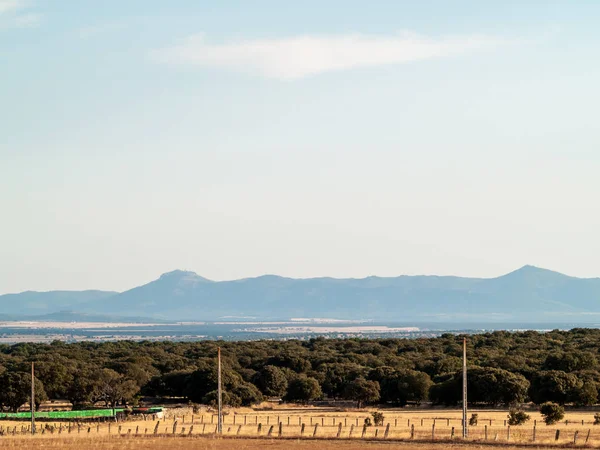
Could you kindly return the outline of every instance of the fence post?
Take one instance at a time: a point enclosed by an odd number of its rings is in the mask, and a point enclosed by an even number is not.
[[[414,439],[414,424],[411,425],[410,434],[410,439]]]
[[[533,431],[532,442],[535,442],[536,440],[536,426],[534,423]]]
[[[313,436],[314,438],[317,434],[318,426],[320,424],[316,423],[314,429]]]
[[[487,441],[488,439],[488,425],[485,425],[484,428],[484,440]]]
[[[273,429],[273,425],[271,425],[268,431],[267,436],[271,436],[272,434]]]
[[[367,427],[366,423],[364,426],[363,424],[363,428],[361,438],[365,438],[364,437],[366,433]]]
[[[160,424],[160,419],[159,422],[158,420],[154,429],[154,434],[155,436],[158,432],[158,429]],[[109,426],[110,428],[110,423]]]
[[[260,434],[262,429],[262,423],[259,423],[257,429],[257,434]]]
[[[454,439],[455,433],[455,427],[452,427],[451,430],[451,439]]]
[[[352,424],[349,432],[349,436],[347,437],[351,438],[354,430],[354,426],[355,428],[354,424]]]
[[[301,426],[301,436],[303,436],[305,431],[305,426],[304,422]]]
[[[507,428],[507,441],[510,441],[510,436],[511,436],[510,432],[511,430],[509,425]]]
[[[435,440],[435,422],[432,426],[432,440]]]
[[[173,434],[177,433],[176,432],[177,426],[177,420],[175,420],[173,426]]]
[[[591,429],[588,429],[588,432],[586,436],[585,443],[586,444],[587,444],[591,433]]]
[[[342,430],[342,423],[340,422],[338,426],[337,438],[340,438]]]
[[[579,431],[577,429],[574,434],[574,438],[573,443],[575,445],[577,444],[577,440]]]
[[[389,434],[390,427],[390,423],[388,423],[386,427],[384,435],[384,439],[387,439]]]
[[[280,438],[282,435],[282,426],[283,426],[282,422],[279,422],[278,435]]]
[[[236,435],[239,435],[241,431],[242,427],[242,425],[239,425],[237,430]]]
[[[556,431],[555,437],[555,441],[558,441],[560,436],[560,431],[558,428]]]

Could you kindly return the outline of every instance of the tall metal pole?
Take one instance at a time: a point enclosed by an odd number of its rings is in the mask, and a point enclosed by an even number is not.
[[[222,394],[221,373],[221,350],[219,346],[218,351],[218,434],[222,434]]]
[[[463,438],[468,438],[467,411],[467,367],[466,344],[466,338],[464,338],[463,343],[463,396],[462,403],[463,409],[462,413],[463,431]]]
[[[35,381],[34,366],[34,362],[32,362],[31,367],[31,396],[30,400],[31,416],[31,434],[34,435],[35,433]]]

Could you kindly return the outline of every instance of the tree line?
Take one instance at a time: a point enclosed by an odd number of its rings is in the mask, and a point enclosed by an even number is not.
[[[36,406],[48,399],[67,399],[78,409],[99,403],[111,407],[138,402],[141,397],[174,398],[195,403],[212,404],[216,398],[216,356],[218,347],[222,347],[224,402],[232,406],[256,404],[266,398],[276,397],[288,402],[305,403],[324,398],[353,400],[360,406],[367,404],[387,404],[401,406],[429,401],[435,404],[456,405],[461,401],[462,371],[462,335],[446,334],[435,338],[405,339],[336,339],[316,338],[307,340],[222,342],[210,341],[188,342],[145,342],[64,343],[0,345],[0,409],[14,411],[29,400],[31,362],[36,366]],[[530,401],[536,404],[551,402],[581,406],[597,404],[600,385],[600,329],[574,329],[542,333],[530,331],[512,333],[503,331],[467,336],[469,403],[481,405],[512,405]]]

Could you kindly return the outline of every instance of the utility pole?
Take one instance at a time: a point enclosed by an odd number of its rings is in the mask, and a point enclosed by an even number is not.
[[[35,383],[34,366],[34,362],[32,362],[31,367],[31,397],[30,401],[31,415],[31,434],[34,435],[35,433]]]
[[[467,367],[466,344],[466,337],[463,340],[463,397],[462,401],[463,409],[462,413],[463,429],[462,433],[464,439],[468,437],[467,414]]]
[[[222,394],[221,371],[221,349],[219,346],[218,351],[218,434],[222,434]]]

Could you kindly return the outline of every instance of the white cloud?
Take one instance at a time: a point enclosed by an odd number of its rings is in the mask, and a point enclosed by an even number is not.
[[[99,35],[112,32],[121,29],[125,27],[125,24],[120,22],[108,22],[100,24],[87,26],[79,28],[77,31],[80,37],[84,39],[90,38]]]
[[[30,6],[30,2],[26,0],[0,0],[0,28],[21,28],[34,27],[39,25],[41,21],[41,15],[25,11]]]
[[[333,36],[301,36],[277,39],[248,40],[230,43],[218,44],[207,43],[203,35],[194,35],[173,46],[152,51],[150,56],[157,62],[173,64],[187,64],[200,66],[221,68],[258,74],[268,77],[284,79],[294,79],[325,72],[363,67],[389,65],[450,56],[497,45],[505,41],[504,39],[479,35],[435,38],[409,33],[384,36],[357,34]]]
[[[23,7],[24,2],[21,0],[0,0],[0,15],[4,14],[5,13],[15,11]]]
[[[34,27],[39,25],[41,21],[41,16],[38,14],[28,13],[15,16],[13,19],[14,26],[21,28]]]

